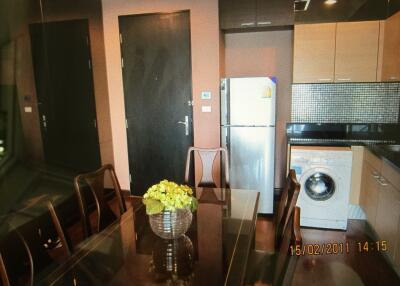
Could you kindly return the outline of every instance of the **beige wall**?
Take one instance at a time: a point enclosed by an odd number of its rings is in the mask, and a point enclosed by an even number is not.
[[[259,32],[228,34],[225,35],[225,72],[227,77],[252,76],[276,76],[278,80],[277,85],[276,139],[275,146],[276,153],[275,164],[275,188],[283,187],[286,168],[286,151],[287,145],[285,124],[290,121],[291,103],[292,62],[293,46],[293,31],[267,31],[265,32]]]
[[[220,58],[219,43],[218,0],[189,1],[181,0],[152,0],[103,0],[103,19],[105,50],[107,70],[108,88],[112,135],[112,142],[115,147],[113,151],[116,171],[123,189],[129,189],[129,173],[127,140],[125,126],[125,114],[119,36],[118,16],[135,14],[165,12],[184,10],[190,10],[192,61],[192,82],[194,106],[193,112],[194,130],[194,146],[215,147],[220,145],[219,124],[219,62]],[[212,113],[201,113],[201,103],[200,94],[202,90],[212,91],[212,97],[211,102],[206,104],[212,106]],[[196,180],[199,176],[196,167]]]

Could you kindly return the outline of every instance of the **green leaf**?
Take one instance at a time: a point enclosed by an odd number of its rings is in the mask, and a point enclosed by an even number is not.
[[[190,209],[192,212],[196,211],[197,207],[198,207],[198,203],[197,199],[193,197],[190,205]]]
[[[161,213],[164,209],[164,205],[158,200],[147,198],[148,199],[143,199],[143,202],[146,206],[146,213],[149,215]]]

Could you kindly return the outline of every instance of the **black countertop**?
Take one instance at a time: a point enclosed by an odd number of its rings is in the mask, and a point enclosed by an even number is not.
[[[385,147],[388,145],[384,145],[378,144],[380,145],[366,145],[367,148],[373,153],[380,158],[384,160],[394,167],[399,173],[400,171],[400,151],[395,151],[389,150]]]
[[[352,124],[322,123],[324,124],[312,123],[288,123],[286,126],[287,134],[289,143],[296,142],[319,142],[327,144],[330,142],[341,142],[353,145],[361,143],[383,143],[387,144],[389,143],[393,144],[400,141],[400,124],[361,124],[363,123]]]
[[[322,124],[312,123],[287,123],[287,133],[288,143],[292,145],[336,146],[354,146],[352,145],[364,146],[379,157],[387,161],[400,171],[400,152],[391,150],[386,147],[388,145],[400,144],[400,124],[364,124],[360,123],[354,124],[336,124],[326,123]]]

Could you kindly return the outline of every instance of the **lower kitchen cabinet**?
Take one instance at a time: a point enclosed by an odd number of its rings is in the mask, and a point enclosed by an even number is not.
[[[387,242],[387,252],[388,256],[398,270],[400,270],[400,182],[400,172],[385,161],[380,159],[367,150],[365,150],[364,157],[360,198],[360,203],[367,217],[367,219],[378,235],[380,240]]]
[[[381,240],[387,241],[388,249],[388,256],[394,261],[396,252],[398,233],[398,229],[400,218],[400,191],[388,182],[386,182],[381,177],[381,186],[379,190],[379,198],[377,210],[375,228]]]
[[[398,226],[397,240],[396,244],[395,259],[394,258],[396,269],[397,267],[397,272],[400,273],[400,220]]]
[[[379,195],[379,184],[376,178],[379,178],[378,171],[373,168],[368,162],[364,160],[363,167],[362,177],[361,190],[360,203],[367,217],[368,222],[375,228],[376,217]]]

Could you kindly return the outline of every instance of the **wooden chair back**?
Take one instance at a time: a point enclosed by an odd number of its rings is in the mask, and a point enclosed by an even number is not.
[[[291,215],[296,205],[297,201],[300,191],[300,185],[296,178],[296,174],[295,170],[291,169],[288,174],[284,188],[278,205],[276,220],[275,224],[276,230],[275,243],[276,247],[280,247],[280,242],[282,238],[284,230],[285,230],[288,223]]]
[[[289,215],[288,222],[283,232],[281,240],[280,247],[273,253],[258,251],[254,251],[247,269],[246,285],[262,286],[273,285],[291,285],[291,283],[295,269],[296,263],[298,258],[295,253],[296,246],[301,247],[302,239],[300,229],[300,208],[296,206]]]
[[[74,184],[78,200],[81,216],[83,232],[84,232],[84,237],[88,237],[92,234],[92,230],[89,217],[88,205],[86,201],[84,182],[90,189],[94,199],[97,216],[97,220],[95,228],[95,232],[99,232],[116,219],[126,211],[126,205],[121,192],[121,188],[114,169],[111,163],[103,166],[99,169],[93,172],[77,175],[74,180]],[[117,201],[118,202],[119,214],[115,214],[111,209],[107,202],[105,194],[104,182],[105,172],[109,172],[113,185]]]
[[[0,252],[0,274],[1,282],[3,286],[10,286],[10,283],[6,269],[3,258]]]
[[[224,171],[224,181],[222,186],[229,189],[229,162],[228,153],[226,149],[222,147],[216,148],[209,148],[189,147],[187,154],[187,158],[185,172],[185,183],[189,185],[189,178],[191,162],[192,152],[194,156],[195,153],[199,154],[200,159],[202,164],[202,176],[197,186],[200,187],[206,187],[213,188],[217,187],[214,179],[212,173],[214,164],[217,154],[221,154],[222,158],[222,167]]]
[[[52,222],[53,225],[59,238],[62,245],[63,253],[64,258],[69,257],[72,253],[72,244],[66,235],[66,231],[64,227],[62,225],[60,221],[54,206],[51,201],[48,201],[47,205]]]
[[[301,246],[302,240],[300,230],[300,207],[295,207],[293,212],[289,216],[288,222],[283,232],[279,250],[277,254],[275,268],[274,276],[273,285],[291,285],[292,280],[298,256],[296,255],[295,250],[296,246]]]
[[[26,262],[28,263],[29,273],[29,277],[26,285],[33,286],[34,282],[34,266],[33,257],[30,249],[26,241],[22,235],[17,231],[13,231],[11,234],[13,240],[17,238],[20,243],[22,243],[23,249],[26,255]],[[1,252],[0,255],[0,272],[1,282],[3,286],[8,286],[13,285],[20,284],[20,281],[18,281],[18,277],[11,277],[10,273],[7,270],[7,264]],[[9,266],[10,271],[15,271],[14,267]],[[21,265],[25,262],[22,261],[16,261]],[[9,250],[12,251],[14,250]]]

